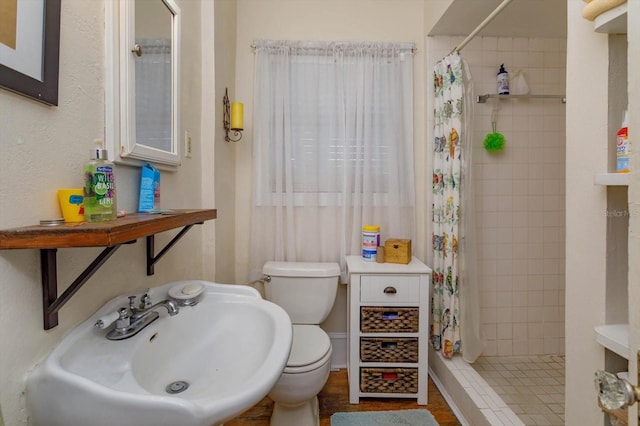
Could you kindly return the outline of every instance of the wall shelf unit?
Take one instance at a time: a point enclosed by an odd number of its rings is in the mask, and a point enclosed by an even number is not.
[[[476,99],[477,103],[486,103],[488,99],[510,100],[521,99],[519,100],[534,99],[559,99],[562,103],[566,103],[566,95],[541,94],[537,95],[532,94],[522,95],[509,95],[487,94],[478,95]]]
[[[594,185],[611,186],[628,186],[629,182],[629,173],[603,173],[597,174],[594,178]]]
[[[594,329],[596,336],[596,341],[606,348],[612,351],[622,357],[628,360],[629,358],[629,328],[628,324],[613,324],[609,325],[596,326]]]
[[[628,84],[629,62],[628,40],[625,35],[627,31],[627,2],[600,14],[594,20],[594,30],[607,38],[607,52],[609,67],[606,84],[607,91],[606,96],[598,99],[598,103],[606,104],[608,114],[601,118],[601,124],[605,124],[607,135],[602,142],[608,157],[608,169],[614,172],[594,174],[594,184],[604,187],[604,193],[595,192],[605,197],[606,207],[604,242],[606,251],[605,260],[605,279],[598,287],[598,291],[604,290],[604,304],[597,308],[604,307],[602,324],[593,326],[595,340],[603,349],[604,356],[600,364],[594,367],[616,374],[621,371],[631,372],[635,363],[630,336],[632,329],[633,314],[629,311],[632,289],[629,285],[629,270],[631,263],[629,244],[629,210],[628,189],[630,182],[629,173],[615,173],[615,142],[613,137],[620,125],[617,118],[627,107],[631,90]],[[609,415],[605,415],[605,424],[638,424],[637,419],[633,421],[631,414],[626,408],[612,411],[601,408]]]
[[[599,33],[614,34],[627,34],[627,1],[625,3],[606,11],[599,15],[594,20],[594,30]]]
[[[138,238],[145,237],[147,242],[147,275],[154,275],[153,265],[193,226],[216,218],[216,209],[192,210],[184,210],[172,210],[170,214],[134,214],[108,222],[71,224],[55,226],[43,226],[39,225],[0,230],[0,249],[39,249],[41,262],[43,301],[44,329],[50,329],[58,325],[58,311],[87,281],[109,258],[121,245],[135,243]],[[57,264],[56,253],[58,248],[77,248],[80,247],[106,247],[96,258],[60,296],[57,295]],[[183,228],[156,256],[154,240],[155,234],[182,227]]]

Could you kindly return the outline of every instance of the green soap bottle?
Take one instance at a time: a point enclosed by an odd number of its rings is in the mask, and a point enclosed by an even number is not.
[[[91,150],[90,161],[84,165],[84,213],[86,222],[98,222],[114,220],[117,218],[117,213],[114,166],[108,159],[107,151],[103,146],[103,141],[98,139],[95,147]]]

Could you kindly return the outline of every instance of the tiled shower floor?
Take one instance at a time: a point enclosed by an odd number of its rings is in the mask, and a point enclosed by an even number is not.
[[[538,356],[480,357],[471,365],[519,418],[527,425],[564,425],[565,355],[536,355]]]

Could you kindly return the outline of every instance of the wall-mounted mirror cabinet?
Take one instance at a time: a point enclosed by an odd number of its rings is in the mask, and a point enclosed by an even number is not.
[[[180,11],[174,0],[112,0],[105,2],[107,73],[105,102],[106,106],[106,143],[114,161],[135,166],[147,161],[174,167],[180,165],[179,116],[179,81]]]

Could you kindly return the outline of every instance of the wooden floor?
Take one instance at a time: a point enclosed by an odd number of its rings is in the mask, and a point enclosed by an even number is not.
[[[368,398],[361,399],[359,404],[349,404],[347,370],[343,369],[338,371],[332,371],[327,383],[318,396],[320,407],[320,426],[330,426],[330,416],[337,412],[362,411],[378,411],[425,408],[429,410],[441,426],[457,426],[461,425],[431,379],[428,380],[428,405],[424,406],[418,405],[414,399]],[[261,402],[232,421],[225,422],[225,426],[268,426],[273,403],[269,398],[264,398]]]

